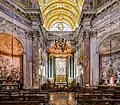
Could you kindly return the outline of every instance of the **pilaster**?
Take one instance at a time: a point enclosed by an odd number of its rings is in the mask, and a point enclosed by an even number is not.
[[[92,71],[90,69],[91,64],[90,59],[90,41],[92,36],[93,38],[93,33],[91,29],[92,28],[91,23],[91,22],[95,15],[96,11],[92,8],[91,4],[91,0],[85,0],[85,5],[84,3],[83,10],[81,20],[82,25],[81,23],[82,30],[81,28],[83,40],[82,42],[83,44],[83,57],[84,55],[83,60],[83,82],[85,83],[82,83],[86,86],[90,86],[91,84],[91,75],[92,77],[91,73]]]

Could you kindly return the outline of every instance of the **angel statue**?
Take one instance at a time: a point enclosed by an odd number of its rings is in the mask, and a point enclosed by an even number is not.
[[[115,83],[120,83],[120,72],[117,72],[117,82]]]

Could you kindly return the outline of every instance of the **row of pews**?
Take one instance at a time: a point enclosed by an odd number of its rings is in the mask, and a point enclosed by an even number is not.
[[[5,91],[1,90],[0,91],[0,105],[49,105],[49,102],[50,96],[49,92],[45,91],[44,92],[42,91],[36,90],[37,89],[33,90],[3,90]]]
[[[98,86],[100,87],[92,88],[93,87],[87,88],[82,88],[79,90],[80,91],[76,93],[76,101],[77,105],[120,105],[120,87],[112,86]]]

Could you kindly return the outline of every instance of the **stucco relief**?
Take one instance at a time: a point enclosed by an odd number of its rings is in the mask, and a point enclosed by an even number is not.
[[[27,30],[23,29],[23,27],[18,26],[14,23],[13,23],[8,20],[4,19],[5,18],[0,17],[0,33],[6,33],[11,35],[18,39],[19,39],[19,40],[23,46],[25,48],[26,38],[29,39],[28,37],[30,36],[26,35]],[[25,51],[26,49],[23,50]]]
[[[106,35],[110,33],[114,33],[116,29],[120,28],[120,19],[119,21],[120,14],[119,16],[120,13],[118,12],[118,8],[117,10],[113,10],[115,11],[110,14],[104,15],[103,14],[100,18],[99,16],[98,19],[97,19],[93,22],[94,30],[98,30],[98,35],[96,36],[100,37],[106,34]]]

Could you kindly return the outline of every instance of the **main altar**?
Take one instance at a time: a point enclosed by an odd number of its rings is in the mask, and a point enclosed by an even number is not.
[[[74,78],[74,62],[73,64],[74,60],[74,51],[71,46],[69,42],[70,41],[63,41],[63,39],[59,39],[58,41],[53,42],[53,43],[50,48],[48,48],[47,52],[48,50],[48,78],[51,84],[55,86],[65,86],[69,84]]]

